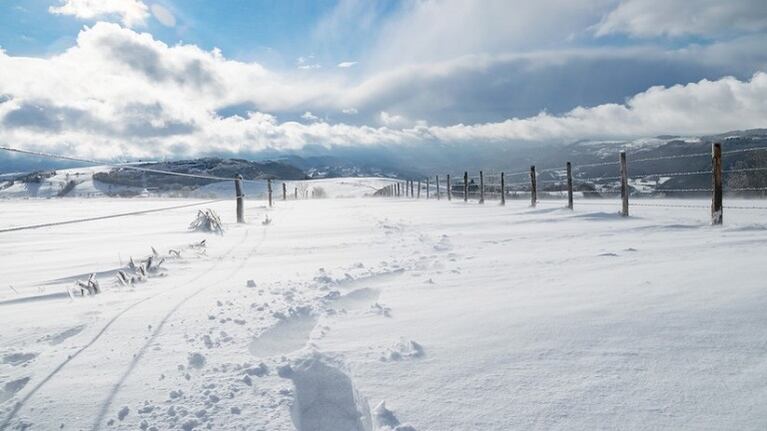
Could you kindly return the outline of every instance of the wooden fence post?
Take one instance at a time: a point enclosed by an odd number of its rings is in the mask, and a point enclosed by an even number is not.
[[[479,202],[480,204],[484,204],[484,180],[483,171],[480,171],[480,197]]]
[[[436,196],[437,200],[440,200],[440,192],[439,181],[439,177],[437,174],[435,177],[436,192]]]
[[[504,172],[501,172],[500,184],[501,194],[500,201],[501,199],[501,205],[505,205],[506,202],[505,197],[505,177]]]
[[[237,223],[244,223],[244,208],[242,188],[241,184],[243,177],[239,174],[235,176],[235,180],[236,206],[236,211]]]
[[[713,193],[711,211],[711,223],[714,225],[719,225],[723,223],[723,193],[722,162],[721,158],[722,152],[720,143],[714,143],[712,146]]]
[[[450,176],[448,173],[446,180],[446,187],[447,197],[448,201],[451,201],[452,197],[452,188],[451,183]]]
[[[422,181],[418,180],[417,185],[417,199],[420,199],[421,189],[421,182]]]
[[[621,151],[619,161],[620,159],[620,173],[622,206],[622,210],[621,214],[624,218],[629,216],[629,200],[628,177],[626,157],[625,151]]]
[[[272,207],[273,206],[272,195],[272,180],[270,179],[267,180],[268,194],[268,203],[269,207]]]
[[[468,202],[468,173],[469,172],[465,171],[464,176],[464,202]]]
[[[426,181],[426,199],[430,199],[430,186],[429,179],[427,176]]]
[[[405,197],[408,197],[409,195],[409,180],[405,180],[404,186],[405,188]]]
[[[282,200],[285,201],[287,200],[287,189],[286,184],[284,181],[282,184],[282,189],[283,193],[282,196],[283,196]]]
[[[567,184],[568,202],[567,208],[573,210],[573,188],[572,175],[571,162],[567,162],[566,165]]]
[[[297,200],[298,200],[298,188],[296,187],[294,187],[294,199]]]
[[[533,164],[530,168],[531,195],[531,207],[536,207],[537,203],[537,181],[535,167]]]

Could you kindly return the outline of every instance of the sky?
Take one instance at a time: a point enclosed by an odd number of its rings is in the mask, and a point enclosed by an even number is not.
[[[95,158],[174,158],[221,154],[245,156],[320,147],[328,148],[407,145],[472,147],[484,142],[503,145],[565,143],[583,140],[629,139],[661,135],[699,135],[767,126],[767,3],[763,0],[537,0],[225,0],[1,0],[0,5],[0,142],[18,148]]]

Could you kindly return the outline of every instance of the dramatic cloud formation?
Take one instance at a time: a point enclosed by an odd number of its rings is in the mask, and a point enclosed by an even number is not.
[[[61,0],[61,5],[57,7],[52,6],[48,9],[52,14],[71,15],[81,19],[85,19],[90,20],[100,18],[119,17],[122,23],[128,27],[133,27],[137,25],[143,25],[149,16],[149,8],[140,0]],[[161,10],[161,15],[168,16],[162,13],[168,10],[160,6]]]
[[[713,36],[730,33],[745,32],[757,32],[767,29],[767,2],[760,0],[735,0],[731,1],[711,0],[624,0],[616,9],[611,12],[595,27],[597,36],[613,33],[623,33],[638,37],[699,35],[704,36]]]
[[[699,33],[691,23],[677,34],[663,29],[664,21],[649,16],[665,9],[644,7],[652,2],[595,0],[585,5],[562,0],[536,2],[444,0],[411,2],[385,20],[375,15],[382,3],[343,0],[333,14],[319,24],[317,34],[344,28],[349,20],[362,20],[353,31],[381,27],[364,55],[346,55],[333,61],[318,55],[290,56],[284,71],[268,68],[256,62],[232,60],[217,49],[205,50],[190,44],[167,45],[149,34],[125,28],[145,21],[150,9],[138,0],[110,1],[68,0],[51,11],[79,16],[108,16],[123,21],[123,25],[101,22],[80,31],[75,45],[46,59],[11,55],[0,50],[0,140],[12,146],[99,158],[144,157],[181,157],[208,154],[248,154],[333,146],[418,145],[460,145],[481,143],[566,142],[583,139],[621,139],[666,134],[702,134],[765,126],[767,115],[767,36],[758,29],[767,13],[759,4],[750,4],[751,15],[745,18],[741,1],[715,8],[704,1],[694,24],[721,16],[733,31],[728,37],[703,43],[591,45],[596,33],[628,32],[633,36],[667,36]],[[656,21],[655,33],[645,33],[640,25],[620,21],[625,16]],[[163,25],[175,25],[171,11],[150,10]],[[685,13],[686,3],[669,1],[667,13]],[[715,33],[726,29],[703,26]]]

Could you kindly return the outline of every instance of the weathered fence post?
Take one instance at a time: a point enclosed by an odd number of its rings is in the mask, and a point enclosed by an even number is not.
[[[284,181],[282,184],[282,189],[283,193],[282,196],[282,200],[285,201],[287,200],[287,189],[286,184]]]
[[[567,208],[573,210],[573,188],[572,175],[571,162],[567,162],[566,165],[567,184],[568,202]]]
[[[469,172],[465,171],[464,176],[464,185],[463,183],[464,189],[464,202],[468,202],[468,173]]]
[[[505,197],[505,177],[504,172],[501,172],[500,183],[500,191],[501,195],[500,196],[501,205],[505,205],[506,202]]]
[[[427,176],[426,181],[426,199],[430,199],[430,186],[429,179]]]
[[[621,214],[624,218],[629,216],[629,198],[628,179],[628,175],[626,157],[625,151],[620,151],[620,174],[622,206],[622,210]]]
[[[241,184],[243,177],[239,174],[235,176],[235,180],[236,204],[236,209],[237,223],[244,223],[244,208],[242,188]]]
[[[480,204],[484,204],[484,180],[483,171],[480,171],[480,197],[479,202]]]
[[[713,193],[711,211],[711,223],[714,225],[719,225],[723,223],[723,211],[722,162],[721,158],[722,152],[720,143],[714,143],[712,147]]]
[[[437,174],[435,177],[436,192],[436,196],[437,200],[440,200],[440,192],[439,181],[439,177]]]
[[[294,187],[294,199],[297,200],[298,200],[298,188],[296,187]]]
[[[404,185],[405,193],[405,197],[408,197],[409,195],[409,180],[405,180]]]
[[[536,207],[537,203],[537,181],[535,167],[533,164],[530,168],[531,195],[531,207]]]
[[[421,189],[421,182],[422,181],[418,180],[417,185],[417,199],[420,199]]]
[[[272,180],[268,178],[267,182],[268,202],[269,207],[271,207],[273,206],[272,195]]]
[[[452,188],[451,183],[450,176],[448,173],[446,180],[446,187],[447,197],[448,201],[451,201],[452,197]]]

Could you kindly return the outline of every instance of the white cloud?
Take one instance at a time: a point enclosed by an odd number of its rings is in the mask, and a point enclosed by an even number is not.
[[[356,65],[358,63],[355,61],[345,61],[347,62],[342,62],[338,64],[337,65],[338,68],[350,68]]]
[[[713,36],[735,32],[757,32],[767,29],[767,3],[763,0],[734,0],[730,1],[712,0],[624,0],[599,23],[594,28],[598,36],[616,33],[621,33],[639,37],[703,35],[701,36]]]
[[[114,17],[118,17],[125,26],[132,27],[139,25],[144,25],[149,15],[149,9],[143,1],[139,0],[60,0],[60,5],[57,7],[53,6],[49,7],[49,12],[54,14],[65,15],[70,15],[80,19],[90,20]]]
[[[342,108],[342,113],[349,115],[355,115],[359,113],[357,109],[355,108],[344,108],[343,110]]]
[[[767,73],[757,73],[749,80],[726,78],[665,88],[656,86],[627,99],[625,103],[580,107],[558,115],[548,113],[477,124],[427,125],[406,118],[423,118],[398,109],[404,97],[416,97],[424,87],[445,81],[427,96],[424,106],[440,106],[441,101],[432,96],[455,86],[450,78],[460,71],[478,71],[480,79],[492,64],[521,57],[532,68],[568,62],[561,53],[519,56],[476,55],[428,65],[410,66],[369,78],[357,86],[330,76],[279,75],[256,64],[229,60],[216,50],[208,52],[191,45],[171,46],[114,24],[100,23],[79,33],[76,46],[51,58],[16,57],[0,52],[0,141],[14,146],[98,158],[131,156],[178,157],[217,153],[250,153],[268,149],[300,149],[307,145],[377,145],[526,141],[539,142],[641,137],[663,134],[691,135],[765,126],[767,115]],[[372,108],[380,127],[327,122],[309,112],[350,112],[353,105],[361,122]],[[307,112],[310,122],[280,121],[274,112]],[[218,115],[219,111],[232,106],[246,106],[239,115]]]
[[[369,50],[371,58],[364,62],[380,66],[403,65],[446,60],[466,55],[481,54],[487,55],[514,52],[524,52],[563,43],[573,34],[581,33],[590,25],[599,20],[606,5],[612,4],[615,0],[593,0],[585,1],[559,0],[487,0],[481,1],[461,0],[405,2],[403,11],[384,24],[373,48]]]
[[[303,114],[302,114],[301,118],[311,122],[315,122],[320,120],[320,118],[313,114],[309,111],[307,111]]]
[[[176,23],[176,19],[173,13],[167,8],[161,4],[155,3],[150,6],[152,14],[158,22],[167,27],[175,27]]]
[[[403,116],[382,111],[379,114],[379,120],[382,125],[387,127],[394,128],[404,128],[409,126],[413,123]]]

